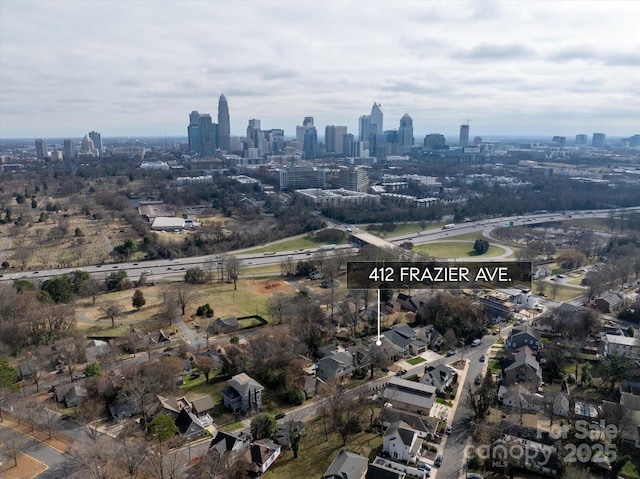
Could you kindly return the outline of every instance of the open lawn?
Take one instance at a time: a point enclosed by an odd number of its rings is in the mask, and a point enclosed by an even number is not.
[[[545,294],[547,298],[553,299],[557,301],[569,301],[575,299],[579,297],[584,296],[584,290],[570,286],[571,285],[560,284],[554,285],[553,281],[549,283],[545,290]]]
[[[77,301],[75,308],[79,326],[92,335],[105,336],[117,336],[130,328],[133,324],[152,323],[156,326],[168,328],[168,321],[162,297],[166,288],[168,296],[174,293],[177,283],[166,283],[141,287],[147,304],[138,311],[133,308],[131,304],[134,289],[106,294],[98,297],[95,306],[90,300],[84,299]],[[193,299],[188,303],[185,314],[182,319],[191,327],[195,326],[201,319],[194,315],[198,307],[207,303],[213,308],[215,317],[240,317],[258,314],[268,320],[267,303],[271,295],[278,293],[291,294],[295,291],[292,286],[280,279],[240,279],[235,290],[233,284],[219,283],[192,286]],[[116,329],[111,328],[111,321],[100,309],[110,303],[117,303],[123,312],[115,319]]]
[[[420,357],[415,357],[406,360],[408,363],[415,366],[416,365],[426,361],[424,358]]]
[[[455,242],[437,242],[418,245],[413,248],[414,252],[420,253],[437,258],[455,258],[476,257],[478,256],[473,249],[473,242]],[[486,253],[481,257],[489,258],[502,255],[506,252],[502,247],[491,245]]]
[[[382,438],[379,434],[371,433],[363,433],[349,436],[347,441],[348,447],[343,447],[342,440],[337,433],[330,432],[326,438],[320,419],[316,419],[307,424],[305,433],[300,442],[299,457],[295,460],[291,451],[283,451],[280,457],[267,472],[263,477],[267,479],[290,478],[299,478],[302,470],[305,478],[319,478],[342,449],[346,449],[369,458],[370,463],[382,447]]]
[[[321,240],[308,236],[298,237],[288,240],[273,243],[267,246],[247,250],[242,252],[245,254],[254,254],[270,252],[279,252],[311,248],[316,248],[329,243],[326,241]]]

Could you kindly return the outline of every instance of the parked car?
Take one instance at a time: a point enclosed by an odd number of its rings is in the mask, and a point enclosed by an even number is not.
[[[76,373],[72,375],[72,379],[73,381],[77,381],[81,379],[86,378],[86,374],[82,372],[78,373]]]
[[[446,355],[448,357],[450,357],[456,354],[456,351],[454,350],[449,350]]]
[[[471,344],[472,346],[476,346],[480,345],[481,341],[480,339],[474,339]]]
[[[476,385],[479,385],[481,383],[482,379],[480,375],[477,375],[474,381],[475,386]]]
[[[407,371],[403,369],[401,370],[399,370],[396,374],[396,376],[401,376],[407,373]]]
[[[485,362],[486,358],[485,354],[484,356],[483,354],[479,359],[480,362]]]
[[[283,418],[287,415],[286,414],[281,412],[282,413],[279,413],[275,415],[275,419],[278,420]]]
[[[443,459],[443,457],[442,455],[438,455],[435,460],[434,462],[434,466],[436,467],[440,467],[442,463]]]
[[[445,431],[447,434],[451,434],[452,432],[452,426],[447,426]]]
[[[468,478],[466,479],[483,479],[483,477],[481,474],[475,473],[468,473],[466,477]]]

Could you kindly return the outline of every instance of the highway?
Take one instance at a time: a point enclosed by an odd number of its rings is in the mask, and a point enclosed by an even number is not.
[[[29,279],[48,278],[69,273],[76,270],[80,270],[105,278],[113,271],[126,270],[129,278],[136,281],[141,275],[147,275],[150,279],[157,280],[167,276],[174,276],[182,274],[189,268],[200,267],[207,270],[209,264],[220,262],[220,255],[207,255],[173,260],[168,259],[77,267],[4,273],[0,274],[0,281],[12,281],[16,279]],[[518,226],[558,221],[566,221],[574,219],[606,218],[614,212],[639,211],[640,207],[587,211],[573,211],[566,214],[559,213],[545,213],[497,218],[461,223],[445,230],[434,229],[386,238],[387,242],[398,245],[408,240],[415,244],[421,244],[437,241],[442,241],[466,234],[480,232],[486,237],[491,230],[499,227]],[[273,253],[253,253],[241,251],[225,253],[239,258],[242,268],[274,265],[278,265],[290,255],[295,262],[309,257],[324,248],[308,248],[303,250],[284,251]],[[362,230],[351,225],[332,224],[331,226],[343,229],[353,229],[354,234]],[[326,250],[328,255],[336,251],[355,248],[349,245],[339,245],[333,250]]]

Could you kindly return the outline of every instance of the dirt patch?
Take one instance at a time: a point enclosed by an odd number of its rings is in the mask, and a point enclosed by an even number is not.
[[[35,477],[41,473],[47,470],[48,467],[44,464],[36,459],[24,453],[20,453],[17,458],[17,466],[14,465],[13,459],[8,460],[0,469],[0,477],[7,479],[30,479]]]
[[[267,295],[267,294],[286,293],[290,293],[293,291],[293,287],[285,281],[277,279],[270,279],[262,281],[258,280],[252,282],[251,286],[255,293]]]

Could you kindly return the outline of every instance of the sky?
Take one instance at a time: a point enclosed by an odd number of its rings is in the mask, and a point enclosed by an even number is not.
[[[80,138],[92,129],[106,136],[186,136],[189,112],[196,109],[217,119],[218,96],[223,92],[229,103],[232,135],[244,135],[249,118],[261,119],[262,129],[283,128],[289,137],[306,116],[313,116],[321,137],[327,124],[344,125],[357,136],[358,116],[369,113],[374,100],[382,105],[385,130],[398,128],[400,118],[407,112],[412,117],[416,142],[429,132],[456,136],[460,124],[469,122],[471,136],[563,135],[572,140],[577,133],[605,132],[608,136],[627,136],[640,133],[640,2],[634,0],[614,2],[582,1],[321,1],[117,1],[0,0],[0,138]]]

